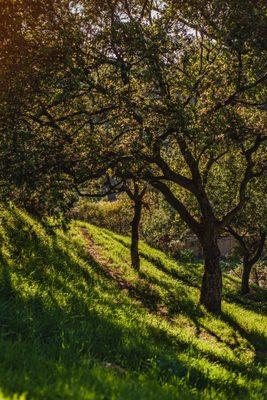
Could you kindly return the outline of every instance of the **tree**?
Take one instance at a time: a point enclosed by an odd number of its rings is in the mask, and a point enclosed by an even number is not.
[[[243,261],[243,265],[241,289],[241,294],[248,294],[250,291],[249,283],[251,270],[260,259],[262,255],[264,248],[266,237],[267,222],[266,219],[267,214],[266,203],[266,182],[258,180],[257,184],[250,187],[248,192],[249,200],[241,213],[236,217],[228,228],[228,230],[236,240],[239,245]]]
[[[147,186],[142,184],[134,179],[121,179],[112,178],[109,173],[105,174],[106,178],[107,179],[98,181],[96,186],[94,181],[95,189],[95,193],[90,192],[90,187],[92,191],[92,184],[89,183],[86,192],[82,192],[79,188],[79,184],[75,187],[79,196],[90,198],[100,198],[120,193],[125,192],[133,204],[133,217],[131,223],[131,265],[136,271],[140,270],[139,240],[140,224],[145,195],[147,190]]]
[[[190,1],[190,6],[181,1],[138,1],[74,2],[62,12],[58,2],[52,27],[48,19],[36,28],[34,38],[49,37],[56,49],[61,42],[64,55],[53,69],[54,75],[39,76],[38,90],[34,90],[34,103],[24,105],[16,112],[16,123],[32,131],[35,143],[51,138],[51,154],[43,154],[46,165],[57,171],[57,179],[66,179],[76,187],[86,187],[91,180],[100,178],[110,168],[115,169],[118,179],[136,179],[136,164],[140,181],[145,181],[159,191],[198,237],[203,247],[205,262],[200,301],[209,311],[220,312],[221,306],[222,278],[219,260],[218,236],[233,220],[246,204],[246,190],[249,183],[264,171],[262,152],[265,140],[263,115],[266,74],[265,70],[266,54],[262,40],[257,41],[263,26],[264,18],[260,3],[250,1],[245,4],[233,0],[225,3],[216,1],[202,2]],[[220,169],[232,170],[231,178],[234,185],[232,196],[227,198],[227,207],[214,204],[213,176],[219,164]],[[216,198],[217,203],[225,203],[225,199]],[[187,200],[192,199],[192,207]]]
[[[126,183],[124,188],[130,199],[132,200],[134,209],[134,214],[131,225],[131,263],[133,268],[138,271],[140,270],[140,266],[139,243],[139,233],[141,217],[142,211],[143,201],[147,188],[146,186],[140,187],[140,184],[134,180],[133,185],[133,189]]]
[[[266,238],[266,233],[262,231],[254,232],[254,236],[246,237],[248,236],[244,234],[240,234],[235,230],[231,227],[227,228],[231,234],[238,242],[240,246],[243,257],[243,269],[242,273],[241,294],[248,294],[250,291],[249,281],[250,279],[250,274],[253,267],[259,260],[263,252],[265,242]]]
[[[246,112],[238,103],[246,103],[249,96],[255,98],[255,90],[267,78],[259,64],[259,54],[244,40],[236,38],[239,43],[225,43],[215,29],[210,35],[205,35],[200,27],[198,36],[195,40],[179,26],[180,18],[170,16],[170,9],[154,9],[155,17],[149,9],[147,23],[139,24],[134,9],[124,8],[120,3],[117,7],[110,4],[110,28],[108,38],[111,53],[102,53],[102,61],[104,65],[112,65],[113,76],[109,76],[111,84],[110,89],[116,104],[120,104],[120,111],[128,112],[127,119],[118,112],[117,117],[124,129],[130,127],[137,138],[134,146],[130,147],[124,132],[119,132],[127,144],[126,153],[138,159],[144,166],[143,178],[162,193],[166,199],[179,213],[199,238],[203,247],[205,259],[205,269],[201,294],[201,301],[210,311],[219,311],[221,299],[221,273],[219,265],[219,250],[217,242],[218,235],[241,209],[245,203],[245,195],[248,182],[262,172],[261,165],[255,168],[254,158],[265,139],[262,134],[263,123],[256,123],[256,129],[252,129],[254,119],[250,111]],[[215,215],[210,199],[209,180],[210,171],[216,162],[226,165],[235,152],[242,160],[238,173],[244,176],[239,181],[236,175],[236,182],[239,186],[239,198],[224,215]],[[177,184],[192,194],[197,202],[199,210],[198,219],[191,215],[185,205],[166,182]],[[251,74],[251,65],[248,67],[248,59],[253,56],[255,75]],[[185,175],[176,171],[180,166],[184,169]],[[203,157],[208,157],[208,163],[203,162]],[[257,96],[261,95],[261,89],[256,92]],[[228,70],[225,69],[227,58]]]

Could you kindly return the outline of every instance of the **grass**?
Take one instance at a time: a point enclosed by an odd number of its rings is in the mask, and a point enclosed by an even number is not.
[[[141,248],[142,261],[140,275],[130,269],[129,254],[129,239],[82,222],[73,222],[70,230],[51,232],[26,214],[14,207],[1,209],[0,243],[0,399],[7,400],[46,399],[135,400],[240,399],[257,400],[264,399],[264,385],[266,381],[266,367],[263,362],[266,351],[266,309],[264,305],[265,291],[255,290],[250,298],[238,295],[239,280],[231,275],[224,275],[224,292],[223,313],[219,318],[209,314],[198,305],[199,288],[202,270],[199,264],[179,264],[164,254],[142,243]]]

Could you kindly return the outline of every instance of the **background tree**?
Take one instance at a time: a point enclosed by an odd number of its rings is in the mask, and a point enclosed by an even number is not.
[[[130,200],[133,206],[133,215],[131,223],[131,264],[134,269],[140,271],[139,239],[140,223],[141,222],[142,210],[144,204],[144,197],[147,190],[147,186],[142,184],[134,179],[131,180],[127,179],[123,180],[122,176],[119,180],[110,176],[110,172],[105,175],[107,179],[103,183],[103,180],[98,180],[97,185],[98,187],[101,186],[98,190],[95,187],[95,193],[90,193],[90,189],[92,185],[91,181],[88,185],[86,192],[81,192],[78,185],[76,189],[79,196],[90,198],[99,198],[108,196],[112,195],[116,195],[120,193],[126,193]],[[93,180],[93,186],[96,186],[96,182]]]
[[[131,224],[131,263],[133,268],[138,271],[140,270],[140,265],[139,244],[139,235],[141,218],[142,214],[142,210],[144,202],[144,197],[146,193],[147,187],[143,185],[143,187],[134,180],[132,187],[127,183],[124,185],[124,189],[133,203],[134,213],[133,218]]]
[[[267,218],[266,180],[258,181],[257,184],[249,187],[248,196],[249,196],[249,200],[242,211],[234,220],[228,230],[236,240],[239,245],[243,261],[242,281],[241,288],[242,294],[248,294],[250,291],[249,283],[251,271],[254,266],[260,259],[263,253],[266,237]]]

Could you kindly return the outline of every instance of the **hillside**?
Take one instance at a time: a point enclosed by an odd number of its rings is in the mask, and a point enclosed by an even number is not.
[[[178,263],[161,252],[142,244],[142,271],[139,275],[131,270],[129,262],[129,239],[82,222],[73,222],[70,231],[53,233],[39,224],[25,213],[15,208],[1,210],[0,241],[1,246],[0,265],[0,399],[6,400],[39,399],[138,400],[207,399],[264,399],[264,380],[266,383],[266,369],[263,364],[266,353],[267,320],[263,292],[255,289],[250,299],[237,295],[239,281],[234,276],[224,275],[224,293],[223,312],[220,319],[210,315],[197,306],[201,273],[201,265]]]

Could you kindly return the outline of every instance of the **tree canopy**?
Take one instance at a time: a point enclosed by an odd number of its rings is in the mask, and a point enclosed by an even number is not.
[[[0,79],[6,89],[1,96],[2,113],[1,122],[2,141],[1,180],[8,193],[16,190],[42,198],[46,191],[46,199],[59,207],[66,207],[72,200],[73,193],[90,194],[92,182],[103,187],[111,175],[116,188],[128,179],[134,179],[150,185],[159,191],[198,237],[202,245],[205,259],[205,270],[201,293],[201,302],[211,311],[220,312],[222,282],[219,260],[218,236],[245,207],[248,185],[265,172],[266,78],[266,44],[263,38],[266,19],[266,4],[262,1],[188,1],[71,1],[60,0],[44,4],[27,2],[5,2],[1,17],[12,14],[16,18],[5,20],[4,29],[5,38],[0,51],[1,64]]]

